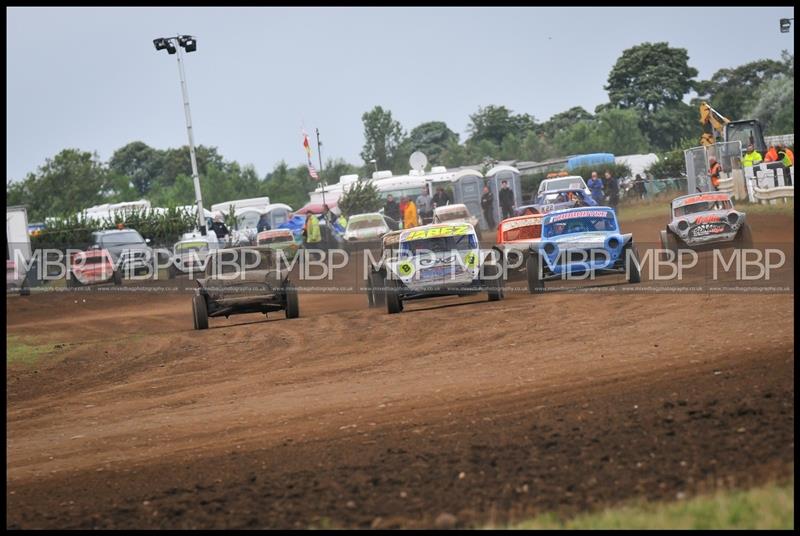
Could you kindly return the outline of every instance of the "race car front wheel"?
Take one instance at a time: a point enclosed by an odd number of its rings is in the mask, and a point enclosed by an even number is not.
[[[121,271],[118,270],[113,272],[112,280],[114,284],[115,285],[120,286],[118,285],[122,285],[122,275]]]
[[[206,301],[204,297],[198,294],[193,296],[192,305],[194,325],[194,329],[199,330],[208,329],[208,317]]]
[[[499,266],[486,266],[485,270],[487,278],[488,296],[488,301],[500,301],[503,297],[503,284],[502,275]]]
[[[753,241],[750,227],[746,222],[739,231],[736,240],[736,245],[740,248],[745,249],[749,249],[753,247]]]
[[[625,257],[627,281],[631,284],[637,284],[641,282],[641,276],[639,264],[639,258],[638,253],[631,243],[622,251]]]
[[[385,287],[385,299],[388,313],[393,314],[400,313],[403,309],[402,299],[399,294],[399,290],[397,282],[393,281],[387,281]]]
[[[381,307],[385,306],[385,294],[383,289],[386,283],[385,282],[382,273],[378,272],[372,274],[372,294],[375,306],[376,307]]]
[[[285,314],[287,319],[299,318],[299,304],[297,292],[297,289],[287,281],[285,288],[286,307]]]
[[[372,308],[376,307],[375,298],[375,292],[374,288],[373,275],[371,271],[367,274],[367,287],[366,291],[368,300],[368,307]]]
[[[544,290],[544,282],[541,280],[540,267],[541,260],[539,255],[533,254],[528,256],[526,263],[527,280],[529,293],[533,294]]]

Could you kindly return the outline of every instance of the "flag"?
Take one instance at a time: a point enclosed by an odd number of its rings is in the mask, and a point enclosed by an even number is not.
[[[303,130],[303,145],[308,157],[309,161],[311,160],[312,155],[311,148],[308,137],[307,133]]]
[[[316,170],[309,159],[308,166],[308,168],[310,176],[316,180],[319,180],[319,176]]]

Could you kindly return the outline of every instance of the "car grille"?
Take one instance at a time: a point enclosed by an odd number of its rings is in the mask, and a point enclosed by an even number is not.
[[[558,260],[559,265],[563,266],[569,264],[593,262],[591,261],[606,263],[609,261],[609,256],[606,250],[595,248],[588,248],[586,249],[578,249],[563,251],[560,254]]]

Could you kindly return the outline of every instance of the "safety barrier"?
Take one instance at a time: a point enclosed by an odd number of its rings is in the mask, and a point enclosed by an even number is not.
[[[775,204],[779,199],[783,199],[784,204],[788,198],[794,198],[794,186],[782,186],[775,188],[763,188],[754,187],[753,192],[754,200],[759,203],[764,203]]]

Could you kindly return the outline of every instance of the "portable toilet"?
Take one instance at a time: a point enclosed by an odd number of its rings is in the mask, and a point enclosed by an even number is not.
[[[486,175],[486,185],[489,186],[494,198],[493,214],[494,218],[495,226],[502,220],[502,213],[499,202],[499,191],[503,180],[507,181],[509,187],[512,191],[514,196],[514,206],[522,205],[522,190],[519,170],[515,167],[506,165],[498,165],[489,170]],[[489,228],[483,213],[480,209],[481,226],[484,230]]]

